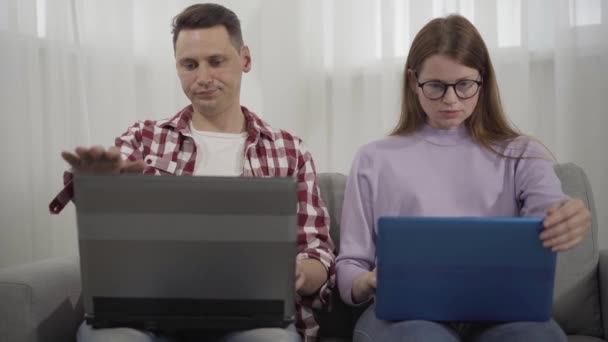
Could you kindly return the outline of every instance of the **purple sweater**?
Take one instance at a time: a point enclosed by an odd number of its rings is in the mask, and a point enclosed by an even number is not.
[[[522,137],[495,149],[505,155],[530,158],[518,159],[501,157],[474,142],[464,126],[450,130],[442,130],[426,126],[421,130],[409,136],[392,136],[367,144],[360,149],[354,160],[345,191],[341,223],[340,250],[336,265],[338,286],[342,299],[347,303],[352,304],[351,290],[353,281],[358,275],[375,267],[375,245],[378,219],[383,216],[517,216],[544,217],[546,210],[553,204],[567,197],[561,191],[561,184],[554,171],[552,159],[542,144],[528,138]]]

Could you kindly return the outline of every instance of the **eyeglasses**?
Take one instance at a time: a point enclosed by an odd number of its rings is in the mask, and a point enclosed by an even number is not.
[[[464,79],[454,83],[447,83],[440,81],[433,80],[421,83],[417,82],[418,86],[422,89],[423,94],[430,100],[438,100],[444,97],[449,87],[453,87],[456,96],[460,99],[467,99],[476,95],[482,85],[481,81]],[[415,78],[418,78],[417,73]]]

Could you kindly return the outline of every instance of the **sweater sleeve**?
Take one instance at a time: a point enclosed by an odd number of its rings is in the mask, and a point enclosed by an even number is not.
[[[336,265],[338,288],[342,299],[346,304],[354,305],[351,294],[353,282],[361,273],[373,270],[375,263],[375,225],[372,205],[373,199],[372,180],[370,176],[369,159],[360,151],[354,160],[346,185],[341,219],[340,242],[340,250]]]
[[[520,204],[520,215],[526,217],[544,217],[548,208],[559,201],[569,198],[562,192],[561,183],[554,170],[554,162],[550,155],[548,150],[541,144],[534,140],[528,140],[522,146],[520,157],[516,162],[515,171],[515,177],[516,195]]]

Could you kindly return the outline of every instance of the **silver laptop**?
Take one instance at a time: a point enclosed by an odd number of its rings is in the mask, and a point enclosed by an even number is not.
[[[183,177],[135,175],[101,176],[94,175],[76,175],[74,182],[84,306],[86,321],[96,327],[129,326],[154,330],[237,330],[261,327],[283,327],[294,321],[294,272],[296,249],[296,221],[297,201],[295,180],[291,178]]]

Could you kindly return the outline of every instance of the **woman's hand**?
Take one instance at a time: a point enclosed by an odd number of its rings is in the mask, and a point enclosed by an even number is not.
[[[361,303],[367,301],[375,293],[377,282],[377,274],[375,268],[372,272],[365,272],[361,274],[354,280],[353,285],[351,292],[352,298],[354,303]]]
[[[582,200],[578,199],[568,199],[557,203],[547,210],[546,216],[544,220],[544,225],[545,229],[540,235],[544,247],[549,248],[556,252],[568,250],[580,242],[591,228],[591,216],[590,212],[585,206]]]

